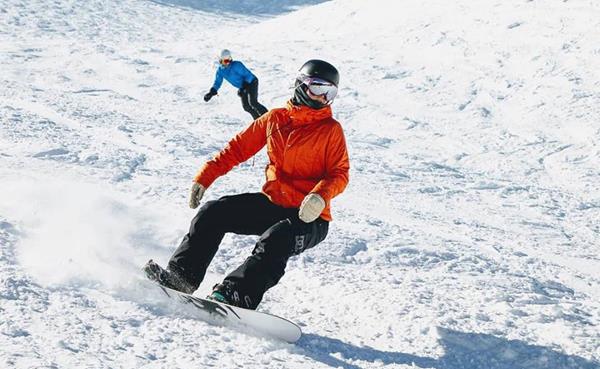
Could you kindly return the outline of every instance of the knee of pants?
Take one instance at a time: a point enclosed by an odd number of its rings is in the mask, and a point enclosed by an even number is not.
[[[194,218],[192,222],[196,226],[200,224],[207,224],[213,226],[218,226],[219,224],[223,224],[223,220],[227,215],[227,205],[225,200],[224,202],[222,198],[218,200],[214,200],[208,201],[203,204]]]
[[[289,249],[288,245],[292,242],[293,237],[291,229],[292,229],[291,222],[287,219],[285,219],[272,226],[263,233],[259,239],[253,251],[253,255],[258,255],[260,259],[276,259],[289,256]]]
[[[249,104],[254,107],[257,107],[259,104],[258,100],[256,95],[250,94],[249,97]]]
[[[245,93],[241,98],[241,102],[244,110],[247,111],[251,110],[252,108],[252,107],[247,98],[247,96]]]
[[[260,238],[256,245],[253,253],[258,254],[263,254],[268,258],[272,259],[281,258],[289,258],[290,256],[297,255],[308,249],[313,247],[325,239],[328,231],[328,222],[324,221],[317,221],[310,223],[294,222],[289,219],[285,219],[277,223],[266,231]]]

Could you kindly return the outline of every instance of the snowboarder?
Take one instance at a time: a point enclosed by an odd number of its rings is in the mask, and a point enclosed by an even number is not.
[[[258,102],[258,78],[249,70],[245,66],[242,62],[233,60],[229,50],[225,49],[221,51],[219,58],[219,66],[217,69],[214,83],[207,94],[204,95],[204,101],[208,102],[212,97],[216,95],[224,79],[238,89],[238,96],[241,98],[243,109],[252,115],[253,119],[256,119],[267,112],[267,108]]]
[[[197,289],[226,232],[260,236],[250,256],[220,283],[213,287],[213,292],[208,298],[244,308],[256,309],[266,291],[278,283],[284,272],[288,259],[316,245],[325,239],[331,219],[330,200],[343,191],[349,181],[349,160],[342,126],[332,116],[331,104],[337,93],[339,74],[335,67],[323,60],[309,60],[301,68],[295,83],[294,94],[285,107],[271,110],[233,138],[224,149],[202,167],[193,180],[189,202],[190,208],[197,208],[207,188],[219,177],[226,174],[235,166],[251,158],[266,145],[269,162],[265,170],[266,181],[260,193],[245,193],[224,197],[205,203],[193,219],[189,230],[170,259],[167,269],[163,269],[151,260],[145,267],[146,272],[153,271],[151,278],[168,287],[191,294]]]

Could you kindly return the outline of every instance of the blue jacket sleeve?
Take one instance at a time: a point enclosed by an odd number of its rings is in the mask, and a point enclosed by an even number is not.
[[[216,74],[215,76],[215,80],[212,87],[213,88],[217,91],[221,87],[223,80],[223,73],[221,68],[217,68]]]

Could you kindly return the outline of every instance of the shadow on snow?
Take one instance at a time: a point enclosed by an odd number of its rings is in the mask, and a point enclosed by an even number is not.
[[[543,346],[532,345],[522,341],[505,339],[486,334],[472,333],[466,333],[438,327],[439,341],[445,352],[443,356],[438,359],[419,356],[398,352],[381,351],[367,346],[360,347],[345,343],[337,339],[311,334],[304,335],[297,345],[304,350],[307,356],[332,367],[340,367],[344,369],[359,369],[363,367],[361,362],[389,364],[413,365],[420,368],[451,369],[460,369],[464,368],[477,369],[545,369],[549,368],[558,369],[598,369],[600,363],[591,361],[577,356],[567,355]],[[360,362],[353,365],[347,361]]]
[[[158,4],[198,10],[213,13],[220,13],[239,14],[253,16],[274,16],[289,12],[301,7],[322,3],[328,0],[247,0],[245,1],[233,0],[149,0]]]

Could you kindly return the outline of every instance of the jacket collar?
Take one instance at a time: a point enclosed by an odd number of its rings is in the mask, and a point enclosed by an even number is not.
[[[304,105],[294,105],[291,100],[289,100],[286,107],[293,126],[300,125],[305,125],[319,122],[325,119],[332,117],[332,111],[330,106],[327,106],[321,109],[314,109]]]

